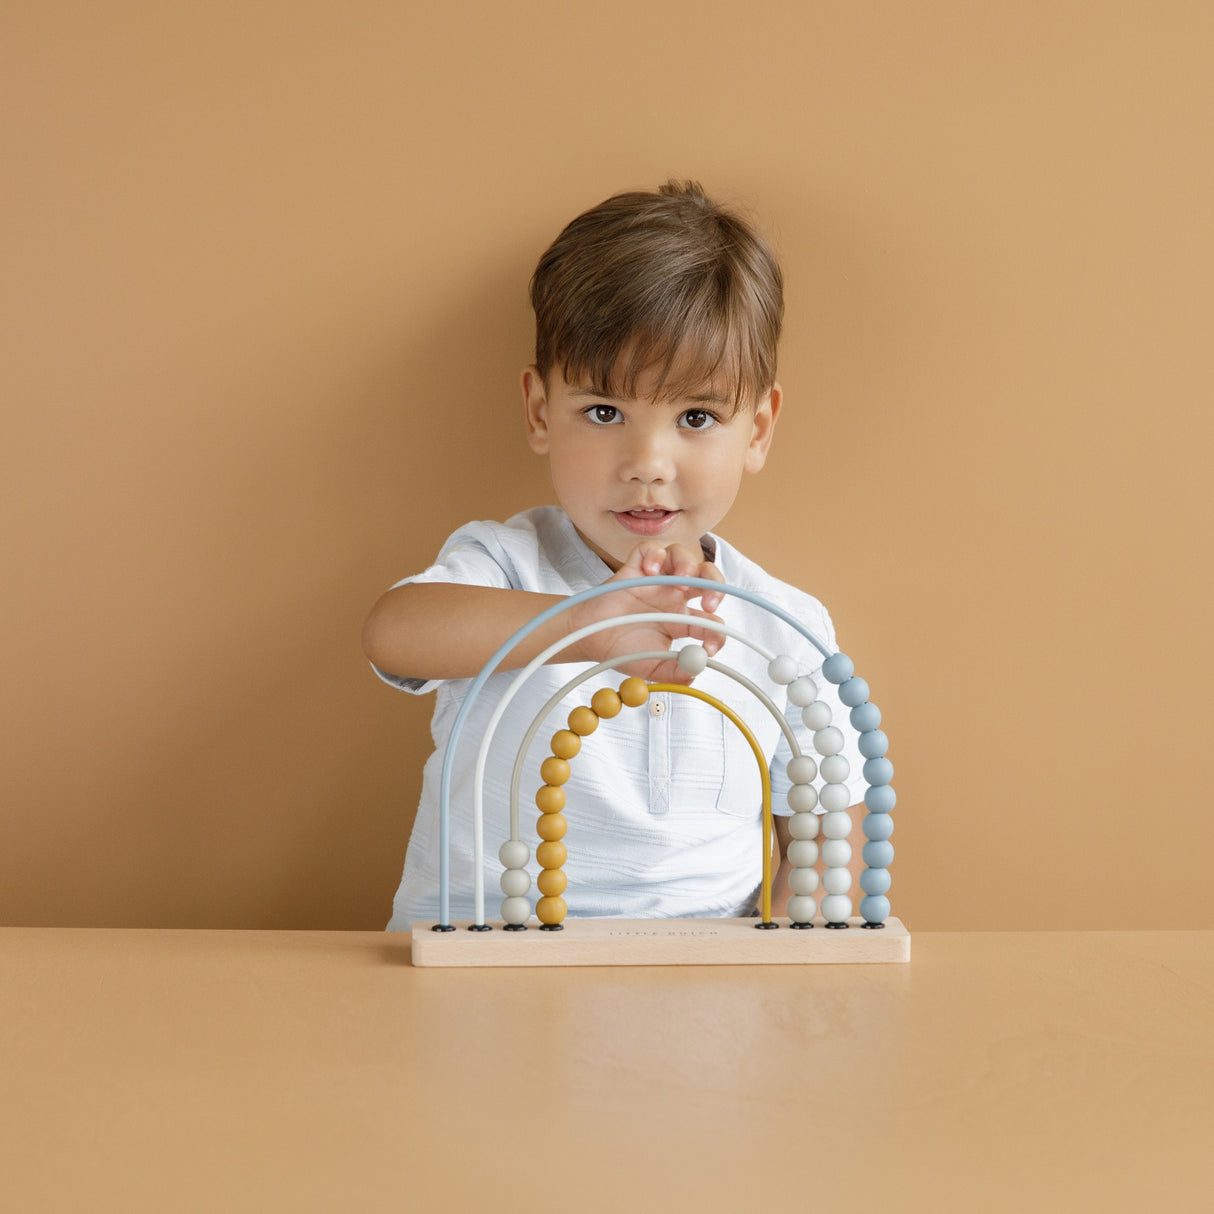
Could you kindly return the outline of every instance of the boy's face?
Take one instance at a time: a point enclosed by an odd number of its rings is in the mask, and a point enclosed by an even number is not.
[[[654,379],[643,376],[636,398],[607,397],[582,383],[567,383],[554,369],[546,387],[534,366],[523,372],[523,392],[530,447],[548,456],[555,495],[585,541],[615,572],[639,543],[649,540],[698,548],[702,536],[718,525],[735,500],[743,474],[762,469],[783,398],[778,384],[752,409],[735,409],[732,401],[707,394],[655,402],[646,390]]]

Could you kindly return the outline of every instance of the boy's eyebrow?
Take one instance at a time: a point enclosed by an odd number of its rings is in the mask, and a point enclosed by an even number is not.
[[[710,392],[688,394],[678,399],[697,404],[710,404],[723,406],[733,404],[732,398]],[[592,387],[574,388],[571,393],[574,397],[583,398],[591,397],[609,400],[626,400],[631,398],[614,395],[610,392]]]

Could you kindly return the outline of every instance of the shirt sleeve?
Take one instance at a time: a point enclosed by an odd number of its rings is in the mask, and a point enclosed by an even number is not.
[[[512,556],[497,534],[497,527],[487,523],[470,523],[457,531],[445,542],[434,564],[422,571],[399,581],[392,588],[418,583],[441,583],[471,585],[505,589],[519,589],[514,573]],[[372,664],[372,668],[383,681],[396,688],[418,695],[425,694],[437,688],[443,680],[412,678],[390,674]]]

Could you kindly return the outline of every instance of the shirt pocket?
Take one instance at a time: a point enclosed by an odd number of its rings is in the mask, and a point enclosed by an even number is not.
[[[732,720],[713,706],[688,696],[672,695],[670,699],[670,806],[673,813],[691,813],[709,810],[740,818],[757,818],[762,804],[762,786],[759,765],[747,739]],[[730,704],[755,734],[765,754],[774,741],[754,718],[753,707],[743,708]]]

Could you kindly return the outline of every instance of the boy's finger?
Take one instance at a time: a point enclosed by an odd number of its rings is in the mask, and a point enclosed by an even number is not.
[[[725,596],[720,592],[712,590],[700,591],[701,604],[705,611],[712,612],[716,610],[724,600]],[[697,569],[696,576],[702,579],[724,582],[724,578],[719,569],[710,562],[702,562]]]
[[[724,645],[727,639],[723,634],[714,630],[699,628],[692,624],[688,631],[688,635],[699,641],[704,647],[710,656],[714,656]],[[707,611],[693,610],[689,613],[693,616],[704,619],[710,619],[719,623],[723,622],[716,616]]]
[[[642,573],[645,550],[642,545],[634,548],[630,551],[624,562],[614,576],[617,579],[638,576]]]
[[[698,577],[703,563],[703,555],[700,550],[681,545],[671,549],[674,557],[674,572],[681,576]]]
[[[615,575],[616,579],[653,575],[661,572],[665,559],[665,549],[659,545],[642,543],[631,550],[624,563]]]
[[[646,575],[651,576],[660,575],[668,572],[667,566],[669,562],[668,550],[664,546],[654,545],[647,545],[644,549],[644,555],[642,567]]]

